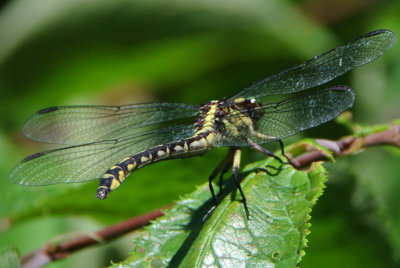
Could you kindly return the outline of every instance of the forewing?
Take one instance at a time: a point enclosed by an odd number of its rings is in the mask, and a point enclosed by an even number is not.
[[[193,126],[189,125],[176,126],[155,131],[139,133],[131,136],[118,139],[96,142],[52,150],[41,153],[35,154],[26,158],[15,166],[10,175],[10,180],[15,183],[25,185],[45,185],[59,183],[65,183],[80,182],[100,178],[109,168],[125,158],[144,150],[162,144],[186,138],[194,134]]]
[[[355,96],[353,91],[348,86],[337,86],[326,89],[319,90],[292,98],[284,101],[272,104],[267,104],[259,108],[259,116],[253,116],[254,131],[263,134],[265,138],[261,138],[256,135],[252,135],[248,130],[239,132],[246,135],[240,137],[224,133],[221,140],[216,142],[216,146],[248,146],[246,140],[247,136],[257,143],[261,144],[273,141],[280,140],[304,130],[317,126],[333,119],[352,106]],[[235,118],[227,118],[232,122]]]
[[[75,106],[53,107],[44,109],[31,116],[25,124],[23,128],[23,133],[29,138],[41,142],[65,144],[70,145],[74,145],[126,137],[133,136],[154,125],[163,122],[167,125],[169,122],[192,117],[198,115],[199,111],[197,106],[193,105],[169,103],[150,103],[148,104],[140,104],[117,106]]]
[[[315,57],[307,62],[282,72],[259,81],[246,88],[230,99],[241,97],[252,97],[257,98],[269,95],[287,94],[297,92],[323,84],[341,75],[354,68],[367,63],[375,59],[381,55],[394,44],[396,37],[393,32],[386,30],[378,30],[367,34],[344,45],[335,48],[327,52]]]

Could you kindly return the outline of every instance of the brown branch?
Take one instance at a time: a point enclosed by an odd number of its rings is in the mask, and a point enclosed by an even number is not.
[[[380,4],[379,1],[373,0],[355,0],[351,1],[343,0],[336,0],[334,5],[331,1],[308,0],[303,2],[299,6],[300,10],[306,15],[324,25],[331,25],[341,21],[354,15],[366,9],[369,9]]]
[[[384,131],[377,133],[370,134],[363,137],[356,137],[352,136],[346,137],[336,141],[327,140],[323,139],[315,139],[319,144],[325,147],[332,152],[333,156],[342,156],[347,155],[360,150],[364,149],[368,147],[379,145],[388,145],[395,146],[400,148],[400,125],[395,125]],[[297,168],[305,167],[309,165],[313,162],[327,159],[327,157],[323,151],[315,149],[303,153],[290,160],[296,165]]]
[[[111,240],[130,232],[138,229],[150,223],[150,221],[162,216],[162,209],[158,209],[149,213],[129,219],[106,228],[99,231],[90,236],[86,234],[70,240],[61,243],[57,245],[47,244],[43,248],[22,257],[21,261],[23,268],[35,268],[44,266],[52,261],[64,258],[68,256],[72,253],[79,250],[93,245],[100,244]]]

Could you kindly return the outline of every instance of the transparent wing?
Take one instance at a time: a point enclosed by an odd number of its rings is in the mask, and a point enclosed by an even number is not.
[[[15,166],[10,175],[10,180],[15,183],[25,185],[45,185],[49,184],[79,182],[100,178],[108,169],[126,157],[161,144],[167,143],[189,137],[195,133],[191,125],[182,125],[163,129],[157,131],[138,133],[129,137],[119,138],[121,139],[108,140],[86,144],[57,149],[35,154],[26,158]]]
[[[327,52],[315,57],[307,62],[282,72],[259,81],[246,88],[230,99],[241,97],[252,97],[257,98],[269,95],[287,94],[297,92],[323,84],[341,75],[354,68],[367,63],[375,59],[381,55],[394,44],[396,37],[393,32],[386,30],[378,30],[367,34],[344,45],[335,48]]]
[[[193,105],[169,103],[151,103],[147,104],[139,104],[119,106],[75,106],[53,107],[44,109],[31,116],[25,124],[23,128],[23,133],[29,138],[41,142],[65,144],[70,145],[74,145],[112,139],[127,137],[143,132],[143,128],[162,122],[168,122],[175,120],[192,117],[198,115],[199,111],[197,106]]]
[[[292,98],[278,103],[267,104],[259,108],[253,117],[254,130],[265,136],[262,138],[251,133],[246,129],[239,129],[239,132],[244,135],[238,137],[229,132],[229,127],[223,134],[221,139],[216,142],[216,146],[248,146],[246,139],[248,137],[259,144],[270,142],[279,139],[283,139],[304,130],[317,126],[333,119],[352,106],[355,96],[353,91],[348,86],[337,86],[326,89],[319,90]],[[229,121],[233,121],[236,119],[227,117]]]

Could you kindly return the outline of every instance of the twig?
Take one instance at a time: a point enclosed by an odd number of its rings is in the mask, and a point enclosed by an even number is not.
[[[333,156],[344,156],[359,150],[364,149],[371,146],[382,145],[390,145],[395,146],[400,148],[400,125],[395,125],[384,131],[377,133],[370,134],[363,137],[356,137],[352,136],[346,137],[336,141],[327,140],[323,139],[316,139],[317,142],[328,149],[332,152]],[[309,165],[313,162],[322,160],[326,160],[327,158],[323,151],[317,150],[313,150],[304,153],[290,160],[295,164],[298,169]]]
[[[86,234],[70,240],[63,242],[58,245],[52,245],[50,244],[46,245],[41,249],[26,255],[21,258],[22,268],[35,268],[44,266],[54,260],[62,259],[74,252],[92,245],[100,244],[106,242],[149,224],[151,220],[153,220],[163,215],[162,209],[158,209],[149,213],[138,216],[116,224],[99,231],[90,236]]]

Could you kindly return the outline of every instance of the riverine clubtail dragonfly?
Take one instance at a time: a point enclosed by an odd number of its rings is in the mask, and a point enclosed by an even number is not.
[[[240,147],[249,146],[265,154],[282,160],[260,145],[275,141],[280,143],[283,152],[282,139],[331,120],[352,106],[355,97],[353,92],[348,86],[334,86],[305,93],[280,102],[269,103],[264,100],[267,96],[295,93],[324,84],[354,68],[374,60],[392,46],[396,38],[393,32],[386,30],[378,30],[362,36],[346,44],[328,51],[302,64],[254,83],[232,97],[215,100],[199,105],[168,103],[155,103],[114,106],[62,106],[43,109],[32,115],[24,125],[23,132],[28,138],[41,142],[63,144],[68,146],[34,154],[25,158],[15,166],[10,175],[11,182],[23,185],[42,185],[79,182],[97,179],[99,183],[96,195],[98,199],[103,199],[120,185],[130,173],[144,166],[163,160],[203,155],[213,147],[230,147],[228,153],[209,178],[210,189],[216,204],[217,199],[212,186],[212,181],[219,173],[224,174],[233,163],[233,179],[240,192],[246,212],[248,213],[246,202],[238,178],[241,152]]]

